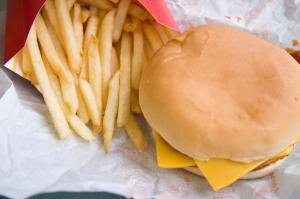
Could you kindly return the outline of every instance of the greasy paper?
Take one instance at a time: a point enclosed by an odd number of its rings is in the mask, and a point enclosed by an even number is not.
[[[63,141],[57,139],[46,107],[34,88],[23,82],[17,82],[13,80],[14,86],[0,73],[0,184],[0,194],[15,198],[23,198],[40,192],[69,191],[106,191],[121,194],[127,197],[142,198],[220,198],[224,199],[247,198],[298,198],[300,194],[300,147],[299,145],[285,163],[274,173],[261,179],[251,180],[241,180],[218,192],[213,192],[206,181],[202,178],[180,169],[162,169],[157,167],[154,143],[147,124],[141,117],[140,121],[147,135],[148,147],[145,152],[138,152],[131,143],[123,129],[118,129],[114,134],[110,154],[106,156],[100,136],[95,142],[89,143],[78,138],[75,134]],[[193,0],[167,0],[167,5],[170,9],[180,29],[184,30],[202,23],[226,23],[247,30],[282,47],[300,48],[293,45],[293,40],[300,40],[300,2],[295,0],[257,0],[249,1],[237,0],[215,1]],[[11,61],[6,65],[11,69],[19,70],[19,64]]]

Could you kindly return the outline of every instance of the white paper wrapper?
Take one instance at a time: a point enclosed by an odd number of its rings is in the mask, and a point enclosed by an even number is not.
[[[241,180],[218,192],[213,192],[204,179],[179,169],[161,169],[157,167],[155,157],[155,147],[147,126],[141,117],[141,123],[147,133],[148,141],[148,149],[142,153],[137,152],[123,130],[117,130],[114,135],[110,155],[105,155],[100,138],[90,144],[73,135],[63,142],[57,139],[46,107],[34,88],[14,79],[14,85],[0,72],[0,194],[15,198],[23,198],[40,192],[69,191],[104,191],[121,194],[128,197],[141,198],[205,198],[222,199],[251,198],[300,198],[300,149],[299,145],[285,163],[273,174],[257,180]],[[168,5],[171,9],[182,30],[195,25],[210,22],[228,23],[248,30],[283,47],[290,47],[293,39],[300,39],[300,1],[292,0],[281,1],[263,0],[255,0],[251,1],[239,0],[209,1],[199,0],[167,0]],[[7,67],[12,68],[11,62]]]

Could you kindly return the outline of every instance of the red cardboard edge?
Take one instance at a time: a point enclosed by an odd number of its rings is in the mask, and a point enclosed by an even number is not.
[[[27,36],[31,26],[37,14],[43,5],[46,0],[9,0],[8,2],[6,20],[5,38],[4,43],[4,63],[10,60],[24,45],[26,41]]]
[[[46,0],[9,0],[8,2],[6,20],[5,38],[4,43],[4,63],[6,63],[21,49],[22,49],[26,41],[26,39],[32,24],[38,12],[39,12]],[[149,12],[158,22],[174,30],[179,30],[174,19],[164,0],[138,0]]]

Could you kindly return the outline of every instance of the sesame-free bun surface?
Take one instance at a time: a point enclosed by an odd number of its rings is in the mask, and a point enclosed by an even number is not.
[[[300,131],[300,66],[287,52],[248,33],[227,26],[210,24],[197,27],[169,42],[156,53],[146,67],[143,73],[140,86],[140,104],[145,117],[151,126],[175,149],[193,158],[200,160],[206,160],[210,158],[219,158],[245,162],[270,157],[283,150],[295,140]]]

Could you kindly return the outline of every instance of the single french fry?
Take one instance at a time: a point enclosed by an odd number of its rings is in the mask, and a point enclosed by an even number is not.
[[[131,111],[134,113],[140,114],[142,113],[141,108],[139,103],[139,99],[137,94],[136,91],[132,90],[131,95]]]
[[[98,16],[99,14],[99,18],[100,26],[104,18],[107,13],[107,11],[102,9],[100,9],[99,12]],[[98,33],[100,30],[99,28]],[[99,36],[98,38],[100,38]]]
[[[136,120],[132,114],[130,114],[127,122],[125,125],[125,129],[128,135],[132,142],[138,150],[142,151],[145,149],[146,145],[146,140],[141,129],[138,124]]]
[[[123,27],[123,31],[128,32],[134,32],[137,27],[137,24],[134,23],[127,17],[124,23]]]
[[[114,42],[114,46],[116,50],[118,56],[118,60],[120,58],[120,54],[121,44],[121,39],[119,42],[115,43]]]
[[[81,19],[81,6],[77,3],[75,3],[74,6],[72,16],[73,27],[77,43],[78,48],[81,53],[82,53],[83,39],[83,25]]]
[[[47,16],[57,36],[61,43],[62,44],[63,44],[63,40],[60,29],[59,24],[55,7],[54,2],[54,0],[47,0],[43,8],[44,14],[45,12],[44,16]]]
[[[163,44],[162,40],[161,40],[159,35],[155,29],[150,25],[146,23],[144,23],[143,26],[143,30],[146,38],[149,42],[154,51],[156,52]]]
[[[101,68],[101,64],[99,54],[98,43],[98,39],[94,36],[92,36],[90,40],[88,54],[88,64],[89,78],[89,82],[92,88],[93,89],[97,104],[100,120],[102,123],[102,111],[103,107],[102,98],[102,87]],[[101,123],[100,126],[101,128]]]
[[[114,6],[115,5],[111,2],[107,0],[79,0],[79,2],[90,5],[94,6],[100,9],[109,10],[111,10]]]
[[[111,70],[110,63],[111,59],[112,39],[113,30],[114,26],[113,25],[114,23],[115,9],[111,9],[105,16],[102,22],[101,27],[100,42],[99,40],[100,50],[100,54],[102,66],[102,82],[103,104],[105,107],[108,93],[107,94],[108,84],[110,79],[112,75]]]
[[[111,58],[111,65],[110,63],[111,67],[111,70],[112,74],[116,74],[115,73],[119,68],[119,62],[117,53],[115,48],[113,47],[112,46],[111,55],[112,53]]]
[[[88,70],[87,72],[88,68],[87,64],[88,60],[87,62],[88,58],[88,48],[83,48],[83,53],[82,62],[81,69],[79,77],[82,79],[88,80],[89,79],[88,74]]]
[[[57,131],[59,138],[63,139],[67,137],[70,133],[70,130],[67,121],[61,108],[54,92],[49,81],[41,55],[38,44],[37,39],[35,25],[33,25],[29,33],[27,41],[27,44],[30,56],[32,61],[33,67],[35,73],[40,87],[46,104],[48,108],[53,121],[55,127]]]
[[[93,35],[96,36],[98,28],[99,20],[99,18],[97,16],[93,15],[91,15],[87,23],[87,24],[84,36],[84,48],[88,48],[88,46],[90,42],[90,40]]]
[[[148,14],[149,15],[147,11],[141,7],[137,5],[132,3],[132,5],[131,3],[128,10],[128,14],[141,20],[144,21],[148,18]]]
[[[45,65],[46,69],[49,79],[51,85],[58,99],[60,105],[63,110],[66,117],[71,127],[77,135],[88,141],[91,141],[95,139],[95,137],[91,131],[85,124],[84,122],[79,119],[76,115],[71,114],[65,106],[63,102],[62,95],[58,79],[53,72],[51,68],[52,67],[47,66],[47,61],[45,61]]]
[[[118,112],[117,123],[118,127],[120,127],[124,126],[128,119],[130,112],[130,94],[131,90],[130,81],[131,56],[132,43],[132,39],[129,33],[123,32],[121,42],[120,63],[120,86],[119,101]]]
[[[80,79],[79,80],[79,84],[80,90],[88,111],[89,113],[89,115],[94,126],[99,127],[100,127],[101,124],[100,117],[98,110],[96,99],[91,86],[86,80]]]
[[[155,51],[154,50],[151,46],[150,42],[148,40],[144,40],[144,44],[146,57],[148,60],[154,55]]]
[[[147,56],[145,51],[145,47],[143,51],[142,65],[142,71],[143,71],[145,67],[148,63],[149,58]]]
[[[143,56],[144,50],[144,42],[143,33],[141,28],[139,28],[135,30],[133,34],[133,54],[132,59],[131,78],[131,82],[132,88],[133,88],[137,90],[139,89],[140,79],[141,79],[142,63]]]
[[[99,12],[98,16],[99,20],[99,26],[97,36],[97,38],[101,38],[101,34],[102,30],[101,29],[102,23],[104,18],[107,13],[108,12],[102,9],[100,9]]]
[[[37,80],[34,73],[31,60],[28,49],[27,45],[25,45],[22,51],[22,69],[23,73],[25,76],[25,77],[29,78],[29,79],[32,83],[33,84],[37,84]]]
[[[66,1],[64,0],[55,0],[55,5],[57,13],[57,17],[59,22],[60,28],[66,49],[66,53],[68,58],[69,64],[73,72],[77,73],[77,75],[80,71],[81,61],[80,51],[77,47],[76,37],[75,36],[71,19],[67,6]]]
[[[68,64],[67,60],[66,55],[63,48],[62,43],[60,43],[60,42],[57,35],[54,30],[54,29],[51,24],[47,15],[44,15],[44,21],[47,28],[52,41],[55,48],[60,58],[63,63],[64,66],[68,66]]]
[[[82,8],[81,17],[81,22],[84,23],[89,19],[90,15],[90,10],[86,8]]]
[[[28,49],[26,47],[26,45],[25,45],[22,50],[22,71],[24,75],[30,75],[32,73],[33,69],[31,63],[31,59],[30,61],[29,57],[30,59]]]
[[[110,145],[115,126],[115,122],[116,120],[118,107],[119,93],[119,85],[120,71],[117,71],[111,80],[109,84],[109,92],[108,96],[107,105],[105,109],[103,123],[103,133],[104,147],[107,153],[108,152],[109,152]]]
[[[135,17],[131,16],[130,18],[133,24],[135,24],[136,28],[142,28],[142,22],[144,22],[139,19]]]
[[[84,139],[88,141],[92,141],[96,139],[96,138],[90,129],[86,126],[84,122],[80,120],[80,118],[75,115],[72,115],[68,117],[68,120],[70,125],[77,135],[78,135]]]
[[[72,82],[67,82],[60,79],[61,86],[63,99],[65,103],[68,108],[68,109],[71,113],[72,114],[76,114],[76,113],[78,109],[79,104],[78,99],[76,87],[74,80],[70,81]]]
[[[67,5],[69,12],[71,10],[76,1],[77,0],[67,0]]]
[[[174,39],[172,38],[177,37],[175,36],[179,33],[175,31],[168,28],[164,26],[161,26],[164,31],[165,32],[169,39]]]
[[[80,91],[79,85],[77,85],[77,89],[78,101],[79,104],[77,112],[78,117],[80,118],[82,122],[86,124],[87,123],[88,123],[90,119],[89,114],[87,110],[87,108],[83,99],[82,95]]]
[[[41,15],[39,14],[38,14],[35,21],[36,26],[37,36],[43,50],[43,51],[47,52],[45,55],[49,61],[51,66],[57,75],[65,81],[71,81],[71,75],[68,70],[64,67],[62,61],[61,61],[59,56],[57,53],[53,43],[52,42],[51,38],[43,19]]]
[[[122,0],[118,5],[114,22],[113,40],[115,42],[116,42],[120,39],[123,27],[123,25],[125,21],[127,13],[131,0]]]
[[[164,29],[162,25],[156,22],[152,22],[151,24],[155,29],[159,35],[163,43],[165,44],[172,38],[169,38],[169,36],[165,30]]]

